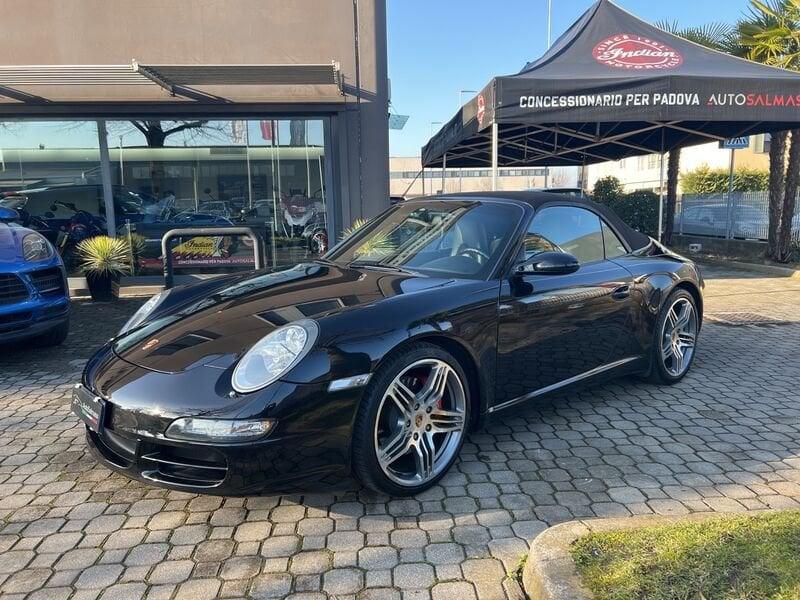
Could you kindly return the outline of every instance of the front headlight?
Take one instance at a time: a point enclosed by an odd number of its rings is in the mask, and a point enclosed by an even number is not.
[[[54,255],[54,250],[50,243],[41,235],[37,233],[29,233],[22,238],[22,247],[23,257],[25,261],[32,262],[44,260],[50,258]]]
[[[167,438],[189,441],[212,442],[241,442],[256,439],[267,435],[274,425],[274,421],[268,420],[229,420],[186,417],[177,419],[170,424],[165,433]]]
[[[117,335],[121,335],[139,326],[155,309],[165,299],[169,292],[169,290],[165,290],[153,296],[138,309],[134,314],[123,326],[119,331]]]
[[[294,366],[306,355],[313,345],[318,335],[318,326],[314,320],[303,319],[277,329],[260,340],[241,358],[233,373],[232,386],[235,391],[242,393],[249,393],[267,386],[275,381]]]

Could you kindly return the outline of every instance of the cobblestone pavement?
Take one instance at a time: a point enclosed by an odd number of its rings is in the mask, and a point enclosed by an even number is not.
[[[706,324],[694,370],[681,384],[667,389],[628,379],[545,399],[503,416],[470,437],[459,463],[436,488],[413,499],[392,500],[357,490],[334,495],[222,498],[165,491],[127,480],[96,465],[85,451],[82,430],[68,411],[70,389],[91,349],[115,330],[140,300],[101,306],[76,301],[74,325],[68,344],[59,350],[0,349],[0,594],[4,598],[128,598],[295,597],[460,599],[505,597],[501,581],[528,547],[528,541],[549,525],[576,517],[800,507],[800,282],[708,268],[707,313],[746,311],[774,317],[789,323],[759,327]]]

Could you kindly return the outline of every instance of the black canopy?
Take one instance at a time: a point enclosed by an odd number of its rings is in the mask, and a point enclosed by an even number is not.
[[[528,64],[516,75],[496,77],[422,148],[422,164],[426,167],[449,167],[504,166],[550,166],[579,165],[665,151],[678,147],[739,136],[800,127],[800,74],[743,60],[699,46],[644,22],[608,0],[600,0],[563,34],[543,57]],[[493,160],[493,137],[496,141],[496,160]]]

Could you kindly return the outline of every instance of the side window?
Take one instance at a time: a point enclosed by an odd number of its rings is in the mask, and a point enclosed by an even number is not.
[[[525,239],[526,259],[538,252],[549,251],[558,251],[570,253],[576,257],[580,263],[586,263],[603,260],[605,256],[600,218],[592,212],[581,208],[565,206],[543,208],[534,217]]]
[[[620,239],[608,225],[605,221],[602,221],[602,229],[604,242],[605,254],[606,258],[610,259],[624,255],[628,253],[627,249]]]

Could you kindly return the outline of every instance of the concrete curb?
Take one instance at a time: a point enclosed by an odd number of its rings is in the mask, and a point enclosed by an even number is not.
[[[670,524],[680,522],[697,522],[735,514],[740,516],[744,513],[695,513],[690,515],[674,516],[665,516],[651,515],[616,518],[602,518],[571,521],[557,525],[546,530],[534,539],[523,572],[522,582],[525,591],[531,600],[592,600],[592,594],[583,587],[570,553],[571,546],[579,538],[591,533],[635,529],[640,527]]]
[[[704,264],[735,269],[761,273],[774,276],[793,279],[800,279],[800,270],[791,268],[765,264],[753,263],[737,261],[719,258],[694,255],[686,255],[702,265]]]

